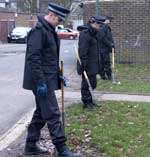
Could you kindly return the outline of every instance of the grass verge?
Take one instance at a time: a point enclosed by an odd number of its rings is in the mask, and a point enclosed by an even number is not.
[[[118,64],[116,67],[117,70],[116,75],[118,82],[119,80],[121,84],[112,84],[112,82],[111,81],[107,81],[99,79],[98,82],[97,86],[97,90],[101,91],[114,92],[124,92],[138,94],[150,94],[150,71],[149,69],[150,65],[132,65],[122,64]]]
[[[86,157],[101,157],[102,154],[108,157],[149,157],[150,151],[150,117],[149,119],[150,111],[150,103],[141,103],[119,102],[115,102],[109,101],[111,102],[102,102],[102,107],[98,107],[92,111],[82,110],[81,104],[75,104],[67,109],[66,114],[67,123],[66,132],[68,133],[69,143],[73,148],[81,147]]]

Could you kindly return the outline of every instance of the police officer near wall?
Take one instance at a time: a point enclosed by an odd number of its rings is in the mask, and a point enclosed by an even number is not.
[[[100,51],[99,52],[99,73],[102,79],[107,80],[111,80],[112,78],[112,72],[111,68],[110,53],[112,52],[112,48],[116,47],[115,46],[111,30],[110,24],[113,18],[108,16],[107,17],[106,15],[105,20],[103,27],[101,27],[99,32],[98,35]]]
[[[78,74],[81,74],[82,76],[81,89],[81,97],[83,104],[83,108],[93,109],[96,104],[93,103],[92,96],[89,90],[89,87],[86,79],[83,73],[84,69],[86,71],[91,85],[93,89],[95,89],[97,84],[96,75],[98,72],[98,46],[97,33],[102,22],[102,20],[100,16],[95,16],[91,17],[86,27],[80,28],[78,26],[78,30],[82,31],[80,33],[78,46],[79,56],[81,61],[81,65],[80,67],[78,62],[77,67]]]
[[[59,59],[59,51],[60,43],[57,35],[55,31],[55,28],[60,22],[65,20],[65,18],[70,11],[69,10],[55,4],[50,3],[48,6],[48,14],[44,16],[38,16],[38,21],[36,25],[30,32],[28,36],[27,43],[27,48],[25,62],[24,80],[23,85],[24,88],[32,91],[35,97],[36,105],[36,109],[34,112],[33,117],[29,126],[28,127],[28,132],[26,140],[25,151],[25,155],[34,155],[43,154],[47,153],[47,150],[37,145],[37,141],[39,141],[41,129],[47,124],[48,128],[52,141],[56,148],[60,157],[80,157],[80,155],[71,152],[68,148],[66,144],[66,138],[62,124],[60,120],[60,113],[54,90],[60,89],[60,79],[59,74],[60,76]]]

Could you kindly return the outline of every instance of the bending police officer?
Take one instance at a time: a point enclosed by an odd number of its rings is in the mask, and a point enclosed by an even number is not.
[[[60,89],[60,79],[59,74],[60,76],[59,70],[60,72],[59,63],[59,51],[60,43],[57,35],[55,31],[55,27],[62,21],[66,19],[65,18],[70,11],[60,6],[52,3],[48,5],[48,14],[44,16],[38,16],[38,21],[36,26],[30,32],[27,41],[27,48],[25,62],[24,80],[23,85],[24,88],[32,91],[35,97],[36,105],[36,109],[34,112],[33,117],[29,126],[28,127],[28,132],[26,140],[25,151],[25,155],[33,155],[44,154],[48,151],[38,146],[37,143],[40,137],[40,132],[43,127],[47,124],[52,141],[56,148],[60,157],[79,157],[81,156],[71,152],[66,145],[66,137],[60,119],[60,113],[54,90]]]
[[[81,66],[77,65],[78,74],[82,74],[81,91],[81,97],[83,104],[83,108],[85,108],[92,109],[96,104],[93,103],[92,95],[91,95],[88,84],[84,76],[83,72],[84,70],[86,71],[91,85],[93,89],[95,89],[97,84],[96,75],[98,72],[98,48],[97,33],[99,29],[101,22],[102,22],[100,17],[96,16],[92,16],[94,17],[91,17],[87,25],[87,28],[81,28],[82,31],[80,33],[78,47],[79,51],[79,55],[81,62]]]

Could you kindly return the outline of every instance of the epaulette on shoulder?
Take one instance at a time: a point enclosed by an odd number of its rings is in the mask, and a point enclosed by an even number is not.
[[[81,31],[81,34],[87,34],[88,33],[88,29],[84,29],[86,30]]]
[[[35,28],[40,29],[42,28],[42,23],[41,22],[37,22],[36,26],[35,27]]]
[[[42,28],[42,24],[40,22],[36,22],[38,23],[34,26],[36,27],[34,27],[29,31],[28,36],[28,37],[35,31],[37,30],[35,29],[41,29]]]
[[[88,29],[83,30],[86,34],[88,31]]]

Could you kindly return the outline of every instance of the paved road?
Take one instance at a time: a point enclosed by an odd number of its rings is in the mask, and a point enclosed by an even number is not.
[[[5,55],[15,54],[18,53],[16,54],[24,53],[26,48],[26,45],[24,44],[17,44],[11,43],[13,44],[0,44],[0,56]]]
[[[3,45],[0,45],[0,136],[3,134],[10,128],[27,112],[33,108],[34,104],[34,102],[33,97],[31,92],[22,89],[22,80],[23,74],[24,60],[25,44],[7,44]],[[62,40],[61,43],[61,51],[60,55],[62,60],[64,60],[64,65],[65,71],[64,71],[67,76],[72,72],[75,67],[75,56],[73,50],[73,44],[77,41],[66,40]]]

